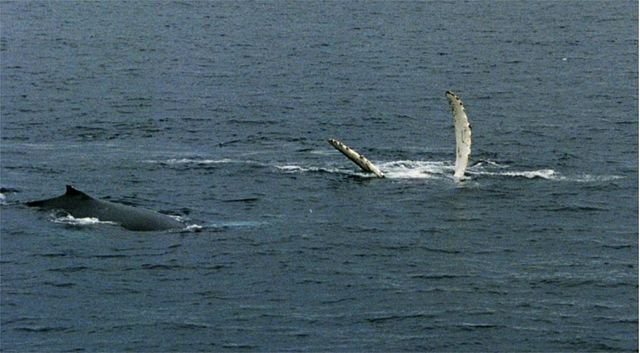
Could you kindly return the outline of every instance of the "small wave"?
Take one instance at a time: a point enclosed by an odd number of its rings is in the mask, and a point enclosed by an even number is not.
[[[167,271],[178,270],[182,268],[181,266],[177,265],[156,264],[145,263],[141,265],[141,268],[145,270],[160,270]]]
[[[46,281],[42,284],[49,286],[59,288],[69,288],[74,287],[77,285],[75,283],[67,282],[56,282]]]
[[[275,168],[282,171],[286,173],[305,173],[309,172],[320,173],[345,174],[352,174],[352,173],[336,168],[330,168],[316,167],[310,166],[308,167],[296,165],[274,165]]]
[[[89,226],[99,224],[117,225],[117,223],[109,221],[102,221],[94,217],[76,218],[70,215],[68,215],[61,217],[56,217],[53,221],[56,223],[73,226]]]
[[[335,154],[335,151],[327,149],[320,150],[316,150],[314,149],[309,151],[310,154],[318,155],[323,156],[331,156]]]
[[[210,325],[206,323],[193,321],[186,321],[182,322],[177,321],[173,322],[168,322],[167,324],[174,328],[178,330],[184,330],[205,329],[211,329],[211,325]]]
[[[558,212],[591,212],[608,211],[610,208],[592,206],[584,205],[563,205],[565,206],[542,207],[538,208],[545,211]]]
[[[485,330],[488,329],[496,329],[501,328],[506,326],[497,324],[481,323],[476,323],[462,322],[461,324],[457,325],[460,329],[467,331]]]
[[[220,202],[229,203],[254,203],[260,201],[260,198],[258,197],[248,197],[246,198],[231,199],[223,200]]]
[[[254,350],[259,347],[254,345],[249,344],[237,343],[224,343],[222,347],[226,349],[236,350]]]
[[[441,280],[452,279],[463,278],[470,277],[467,275],[442,273],[441,273],[439,274],[413,274],[409,276],[412,278],[418,279],[437,280]]]
[[[504,173],[505,175],[512,176],[521,176],[529,179],[533,179],[538,178],[550,180],[559,180],[560,178],[554,170],[550,169],[544,169],[540,170],[519,172]]]
[[[196,224],[192,224],[185,227],[184,230],[190,232],[199,232],[203,230],[203,226]]]
[[[484,167],[486,166],[499,168],[503,169],[504,168],[508,168],[509,166],[490,160],[479,160],[472,164],[473,165],[469,168],[480,167]]]
[[[603,244],[602,247],[610,249],[618,250],[621,249],[631,249],[635,246],[634,245],[630,243],[628,244]]]
[[[625,178],[623,176],[615,175],[598,175],[584,174],[575,177],[574,180],[578,182],[590,183],[591,182],[608,182],[617,180]]]
[[[303,172],[313,171],[313,169],[319,169],[317,168],[306,168],[301,166],[295,165],[276,165],[275,168],[283,171],[286,172],[294,173]]]
[[[458,254],[462,252],[459,250],[453,249],[435,248],[424,247],[424,250],[437,253],[452,254]]]
[[[220,164],[233,163],[238,161],[231,159],[227,158],[217,159],[205,159],[183,158],[178,159],[172,158],[174,159],[158,160],[143,160],[144,163],[163,164],[169,165],[192,164]]]
[[[238,228],[257,227],[262,225],[266,223],[265,222],[255,221],[228,221],[224,222],[221,222],[209,224],[208,223],[207,227],[214,228]]]
[[[15,328],[16,331],[21,331],[31,333],[44,333],[59,332],[63,332],[70,331],[72,327],[52,326],[23,326]]]
[[[583,183],[604,182],[609,182],[625,178],[619,175],[599,175],[587,174],[565,175],[549,168],[544,169],[515,171],[511,170],[505,170],[510,166],[486,160],[478,162],[466,170],[468,174],[474,176],[487,176],[510,177],[533,179],[540,179],[556,181],[579,182]]]
[[[469,171],[469,174],[474,175],[502,176],[509,177],[521,177],[529,179],[535,179],[537,178],[549,180],[560,180],[563,178],[557,174],[553,169],[540,169],[542,170],[522,171],[495,172],[479,171]]]
[[[380,323],[393,322],[407,320],[416,319],[420,320],[425,319],[432,319],[438,316],[432,313],[423,313],[419,312],[417,313],[395,314],[390,314],[382,315],[366,318],[367,321],[371,323]]]
[[[52,272],[69,273],[80,272],[88,270],[89,268],[85,266],[69,266],[65,267],[48,269],[48,271]]]
[[[609,182],[625,178],[623,176],[615,175],[597,175],[585,174],[570,176],[561,174],[552,169],[540,169],[542,170],[522,171],[496,172],[474,171],[468,172],[472,175],[489,175],[494,176],[517,177],[521,177],[529,179],[542,179],[556,181],[587,183]]]

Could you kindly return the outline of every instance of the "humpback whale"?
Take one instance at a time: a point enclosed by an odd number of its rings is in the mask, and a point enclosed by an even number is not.
[[[454,178],[459,179],[464,178],[464,174],[468,164],[469,157],[471,150],[471,128],[461,99],[454,93],[450,91],[446,91],[446,95],[451,109],[455,134],[456,146],[456,155],[454,171]],[[372,173],[378,177],[384,177],[384,173],[366,158],[341,142],[330,138],[329,143],[335,148],[360,167],[364,172]]]
[[[335,148],[360,167],[364,172],[372,173],[376,176],[382,178],[384,177],[384,174],[372,163],[365,157],[339,141],[334,139],[329,139],[328,142]]]
[[[458,96],[451,91],[447,91],[446,96],[448,99],[452,114],[455,133],[456,145],[456,156],[454,172],[454,178],[462,178],[467,167],[469,157],[471,150],[471,128],[462,102]]]
[[[26,205],[30,207],[36,207],[44,209],[61,210],[76,218],[95,217],[102,221],[107,221],[116,223],[129,230],[136,231],[150,231],[165,230],[183,228],[183,224],[172,217],[149,210],[94,198],[83,192],[78,190],[67,184],[65,194],[57,197],[43,200],[27,202]]]

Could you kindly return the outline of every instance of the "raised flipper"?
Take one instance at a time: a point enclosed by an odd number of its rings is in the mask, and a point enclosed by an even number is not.
[[[332,138],[327,141],[335,148],[360,167],[364,172],[372,173],[378,177],[383,178],[384,174],[372,163],[366,158],[341,142]]]
[[[449,90],[446,94],[452,111],[456,142],[456,156],[454,177],[459,178],[463,177],[468,164],[468,161],[471,150],[471,128],[462,102],[459,97]]]

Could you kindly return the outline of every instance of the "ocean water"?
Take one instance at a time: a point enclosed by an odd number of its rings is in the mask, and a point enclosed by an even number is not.
[[[635,351],[638,346],[638,3],[633,1],[275,2],[87,2],[5,1],[0,3],[0,351],[534,351],[538,352]],[[165,232],[133,232],[98,220],[65,218],[23,206],[25,201],[62,195],[66,183],[99,198],[136,205],[180,217],[189,228]],[[454,136],[445,90],[455,91],[463,99],[474,132],[468,181],[453,180]],[[325,141],[336,137],[368,157],[388,175],[384,180],[366,176]]]

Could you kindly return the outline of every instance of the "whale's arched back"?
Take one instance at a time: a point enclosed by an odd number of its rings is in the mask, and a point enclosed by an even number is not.
[[[87,194],[69,185],[67,185],[65,194],[49,199],[27,202],[27,206],[45,209],[52,209],[64,211],[76,218],[94,217],[102,221],[112,222],[120,224],[124,228],[135,231],[151,231],[175,229],[179,229],[185,227],[182,223],[175,219],[169,216],[149,210],[94,198]]]

